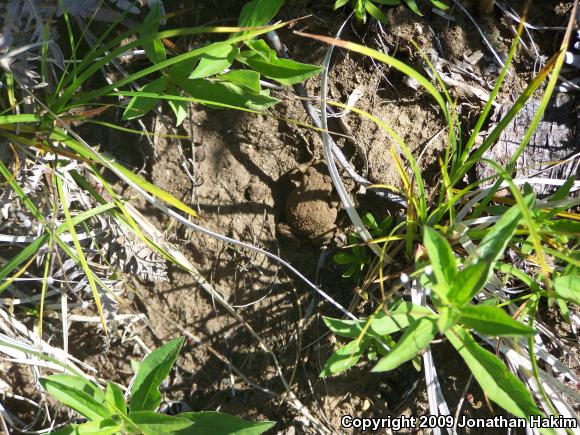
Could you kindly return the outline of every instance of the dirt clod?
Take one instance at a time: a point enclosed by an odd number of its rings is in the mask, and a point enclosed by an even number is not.
[[[303,175],[299,185],[292,191],[286,202],[285,209],[286,218],[297,236],[305,239],[325,241],[331,237],[334,230],[338,211],[338,205],[333,197],[331,177],[320,172],[315,166],[310,166]]]

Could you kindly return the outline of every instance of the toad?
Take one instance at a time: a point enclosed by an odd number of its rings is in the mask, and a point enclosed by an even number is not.
[[[332,238],[335,229],[339,203],[333,193],[332,179],[318,170],[315,165],[310,165],[302,174],[301,180],[286,200],[285,207],[285,213],[286,219],[294,234],[302,239],[318,242],[327,242]]]

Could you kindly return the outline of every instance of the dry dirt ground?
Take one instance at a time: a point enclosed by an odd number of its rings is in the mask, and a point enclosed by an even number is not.
[[[176,132],[167,107],[160,108],[164,115],[147,121],[154,131],[187,134],[192,140],[156,140],[153,148],[147,141],[111,132],[92,132],[96,144],[131,167],[143,167],[148,179],[199,211],[200,225],[279,254],[346,307],[354,299],[356,283],[341,278],[342,271],[331,259],[341,238],[335,238],[328,245],[302,240],[288,231],[285,207],[298,167],[321,157],[321,142],[317,133],[285,120],[310,123],[300,101],[289,91],[276,91],[274,95],[284,101],[264,116],[192,106],[191,116]],[[175,246],[182,250],[205,278],[265,341],[278,359],[282,371],[298,398],[324,423],[338,431],[341,415],[361,416],[416,415],[428,413],[424,379],[410,364],[388,374],[369,373],[370,363],[364,362],[341,376],[321,380],[317,374],[338,344],[322,323],[321,315],[340,317],[338,312],[320,299],[297,278],[268,258],[180,228],[144,207],[141,211],[161,228]],[[147,314],[148,323],[128,332],[122,324],[104,347],[91,331],[79,328],[72,331],[79,355],[98,368],[102,376],[126,384],[130,378],[130,359],[141,359],[144,350],[127,337],[136,336],[151,348],[182,334],[177,324],[201,340],[188,339],[166,389],[167,400],[182,400],[193,410],[218,409],[251,419],[277,420],[276,431],[306,433],[313,431],[283,397],[273,398],[246,383],[208,350],[209,346],[220,351],[253,382],[282,395],[284,390],[271,357],[259,347],[246,328],[203,291],[190,275],[172,268],[169,282],[150,285],[130,279],[127,297],[133,310]],[[421,155],[421,167],[429,181],[445,144],[444,122],[432,99],[405,83],[401,74],[362,57],[336,50],[330,74],[330,97],[344,103],[353,89],[362,85],[365,93],[357,105],[388,123],[407,141],[416,156]],[[487,91],[497,70],[473,27],[456,7],[447,13],[457,18],[453,22],[432,13],[421,19],[402,7],[387,12],[392,25],[381,35],[377,24],[356,24],[347,27],[342,37],[384,50],[421,69],[421,62],[407,41],[414,37],[423,49],[440,49],[452,63],[479,51],[485,55],[473,68],[477,80],[464,80]],[[369,160],[369,179],[376,183],[401,185],[388,150],[387,136],[374,124],[351,115],[345,119]],[[328,4],[311,6],[308,1],[294,1],[283,8],[281,18],[312,15],[296,25],[299,30],[327,35],[335,34],[346,14],[333,12]],[[434,345],[434,356],[452,413],[463,394],[470,374],[446,344]],[[320,63],[326,47],[283,30],[280,35],[296,60]],[[534,62],[523,50],[517,57],[514,77],[499,98],[512,102],[534,71]],[[563,25],[567,2],[547,1],[531,11],[529,21],[537,25]],[[217,16],[213,7],[200,8],[194,17],[182,17],[184,26],[235,17],[238,8],[225,5]],[[379,219],[397,211],[372,193],[358,194],[352,189],[361,211],[372,210]],[[471,400],[464,403],[462,412],[469,416],[490,415],[481,391],[474,381],[467,390]],[[512,38],[511,23],[497,11],[494,45],[505,54]],[[462,104],[467,128],[482,105],[477,98],[451,90]],[[551,54],[557,41],[552,33],[546,32],[539,48]],[[356,167],[362,168],[349,142],[336,139]],[[346,234],[350,231],[344,212],[339,210],[336,234]],[[352,309],[361,316],[369,312],[370,305],[359,301]],[[306,83],[311,95],[318,95],[318,78]],[[181,164],[188,158],[195,162],[190,178]],[[523,2],[515,1],[512,5],[517,11]]]

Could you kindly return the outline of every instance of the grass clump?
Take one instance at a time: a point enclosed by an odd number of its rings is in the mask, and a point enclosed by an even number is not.
[[[351,110],[375,123],[387,133],[405,190],[408,208],[404,217],[393,233],[386,231],[370,243],[379,245],[382,255],[376,258],[373,268],[363,244],[358,244],[353,254],[337,254],[338,263],[353,263],[347,271],[349,277],[367,267],[367,282],[378,282],[382,292],[372,315],[359,320],[324,319],[330,331],[349,340],[327,360],[320,376],[335,375],[355,366],[365,354],[373,363],[373,372],[391,371],[408,361],[425,366],[431,410],[449,413],[447,405],[436,390],[440,388],[430,349],[432,343],[443,338],[455,348],[488,398],[514,416],[525,418],[549,414],[575,418],[576,414],[568,404],[567,381],[575,381],[570,369],[558,380],[540,367],[549,360],[545,332],[537,316],[543,306],[557,304],[564,319],[568,319],[569,305],[579,303],[577,248],[578,244],[578,215],[560,213],[568,207],[579,204],[577,198],[561,201],[567,198],[574,181],[570,179],[551,196],[539,200],[529,184],[518,189],[512,177],[516,161],[523,152],[546,108],[562,65],[572,29],[570,24],[560,50],[547,63],[481,145],[475,146],[477,137],[488,118],[493,101],[502,85],[517,48],[523,27],[523,20],[504,67],[474,129],[464,142],[459,113],[440,79],[440,91],[418,72],[394,58],[361,45],[325,37],[304,35],[374,58],[416,80],[434,99],[447,123],[448,139],[444,157],[440,159],[440,173],[434,195],[428,195],[424,179],[409,148],[402,138],[384,122],[361,110]],[[531,97],[546,82],[541,103],[515,154],[505,168],[482,157]],[[383,269],[394,270],[396,266],[383,263],[383,258],[393,258],[400,251],[414,271],[406,273],[393,272],[401,278],[397,285],[383,277]],[[498,175],[469,185],[464,184],[465,176],[478,162],[491,166]],[[527,289],[514,298],[503,290],[504,283],[509,281],[524,285]],[[506,202],[497,195],[500,188],[508,188],[511,196],[507,206],[496,207],[494,201]],[[508,251],[512,258],[526,259],[526,268],[506,260]],[[406,289],[412,301],[403,300],[399,292]],[[496,349],[496,354],[484,348],[487,344]]]

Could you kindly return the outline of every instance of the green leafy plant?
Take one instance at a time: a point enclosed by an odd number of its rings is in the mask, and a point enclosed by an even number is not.
[[[472,254],[459,263],[448,240],[437,231],[429,227],[424,227],[423,243],[429,260],[419,265],[417,274],[425,288],[431,291],[432,309],[399,300],[385,311],[380,310],[370,317],[356,321],[324,318],[326,324],[335,334],[352,340],[335,352],[327,361],[321,375],[326,376],[337,374],[355,365],[366,351],[383,354],[371,371],[378,372],[389,371],[414,358],[428,347],[439,334],[445,336],[461,356],[488,397],[512,414],[521,417],[542,414],[523,382],[510,372],[500,359],[477,343],[472,334],[494,337],[508,337],[512,339],[530,339],[537,333],[531,325],[523,321],[523,314],[514,320],[499,306],[503,302],[495,298],[479,304],[470,303],[484,288],[508,245],[515,243],[514,236],[524,216],[518,203],[508,209],[498,221],[486,233]],[[555,297],[578,304],[580,291],[578,267],[570,267],[554,279]],[[531,207],[535,199],[534,194],[524,197],[525,207]],[[542,292],[529,297],[528,302],[537,303],[541,294],[550,296]],[[394,333],[403,333],[395,344],[390,335]]]
[[[232,38],[232,44],[216,43],[207,45],[201,49],[199,56],[192,57],[160,70],[161,76],[145,85],[132,98],[124,112],[123,119],[128,120],[143,116],[156,106],[161,99],[167,100],[176,117],[176,124],[180,125],[186,117],[188,99],[216,108],[222,107],[239,108],[261,111],[279,102],[276,98],[270,97],[268,89],[263,89],[260,82],[261,76],[271,79],[283,85],[290,85],[301,82],[321,72],[320,67],[301,63],[288,59],[279,59],[274,51],[262,40],[251,40],[252,33],[238,32],[233,36],[248,35],[245,44],[249,50],[240,50]],[[161,40],[155,38],[162,17],[159,4],[155,4],[145,20],[141,36],[150,41],[143,46],[150,61],[155,65],[163,66],[167,59],[167,52]],[[255,0],[246,4],[240,14],[239,27],[253,27],[265,25],[277,12],[283,2],[272,0]],[[234,61],[250,68],[229,70]]]
[[[351,244],[350,252],[339,252],[333,256],[333,260],[336,264],[347,267],[341,276],[344,278],[351,278],[356,281],[358,281],[363,271],[370,263],[372,259],[368,251],[368,248],[364,245],[360,245],[362,240],[357,236],[353,234],[350,234],[347,239],[350,246]]]
[[[102,435],[121,433],[153,434],[172,433],[185,435],[209,433],[216,434],[234,434],[257,435],[273,427],[275,423],[270,421],[254,422],[245,421],[237,417],[219,412],[186,412],[173,416],[155,412],[161,403],[160,385],[167,376],[176,360],[184,340],[181,336],[166,343],[146,356],[139,365],[130,386],[128,403],[123,388],[109,381],[104,389],[83,377],[65,374],[57,374],[40,379],[40,383],[49,394],[87,419],[86,423],[69,425],[53,433],[61,435],[68,434],[98,434]]]
[[[392,6],[396,6],[404,4],[415,13],[420,16],[423,15],[418,6],[415,0],[335,0],[334,9],[336,10],[350,3],[355,15],[356,19],[360,21],[366,21],[366,14],[368,13],[374,18],[383,23],[388,25],[389,21],[380,8],[381,5]],[[431,0],[431,2],[434,6],[443,10],[449,9],[448,7],[444,2],[437,0]]]
[[[568,304],[579,302],[578,215],[564,212],[580,200],[567,198],[574,180],[568,180],[550,196],[539,203],[530,186],[517,187],[512,178],[517,160],[529,142],[548,104],[564,59],[565,49],[572,28],[570,24],[561,48],[531,82],[513,106],[479,146],[475,146],[478,135],[487,119],[517,48],[523,27],[520,23],[518,36],[513,43],[506,62],[471,135],[463,142],[459,117],[452,100],[435,68],[431,69],[441,91],[422,75],[397,59],[358,44],[315,35],[304,35],[372,57],[415,79],[434,99],[447,123],[448,139],[445,155],[441,160],[437,192],[432,197],[426,194],[426,182],[408,145],[388,124],[370,114],[356,108],[352,110],[382,128],[396,146],[392,146],[391,153],[396,160],[408,204],[405,223],[395,228],[397,237],[382,237],[372,242],[382,244],[383,250],[396,243],[405,250],[405,258],[413,269],[401,284],[412,281],[414,294],[413,303],[400,298],[382,300],[371,316],[359,320],[323,319],[331,331],[349,341],[329,357],[320,376],[336,375],[353,366],[367,353],[372,360],[377,359],[372,370],[376,372],[390,371],[409,361],[420,364],[420,357],[430,354],[430,345],[436,340],[445,339],[455,348],[488,398],[513,415],[525,418],[542,413],[576,415],[571,408],[556,407],[568,394],[565,384],[543,371],[538,366],[539,357],[549,364],[549,351],[540,356],[536,351],[540,338],[536,314],[542,300],[552,303],[556,301],[565,320],[569,311]],[[483,157],[534,93],[546,81],[541,102],[515,154],[504,168]],[[463,184],[464,176],[477,162],[491,166],[498,175],[467,185]],[[502,291],[501,286],[509,280],[525,286],[527,291],[514,298]],[[437,385],[432,359],[423,358],[428,385]],[[531,266],[526,269],[505,262],[508,250],[512,257],[527,259]],[[505,199],[496,195],[503,181],[513,195],[506,208]],[[500,356],[486,349],[487,342],[515,367],[512,372]],[[338,258],[351,261],[359,270],[362,255]],[[546,394],[548,388],[553,392],[556,387],[558,397]],[[405,172],[404,158],[412,174]],[[512,351],[525,360],[513,359]],[[484,182],[491,182],[492,186],[480,187]],[[429,66],[427,57],[416,47]],[[535,389],[526,386],[532,383],[539,386]]]
[[[340,252],[334,255],[333,259],[336,264],[347,267],[342,276],[345,278],[351,278],[357,282],[360,278],[362,273],[366,267],[370,264],[372,259],[368,247],[364,244],[362,239],[355,233],[348,235],[349,252]],[[394,219],[390,216],[385,217],[379,224],[371,213],[365,213],[363,216],[363,222],[373,237],[378,238],[382,237],[390,231]]]

